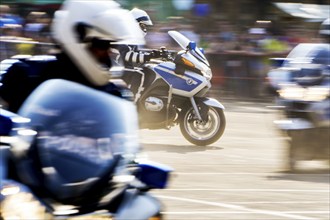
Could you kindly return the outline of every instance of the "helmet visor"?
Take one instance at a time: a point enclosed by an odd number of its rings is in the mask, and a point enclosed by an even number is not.
[[[143,23],[140,22],[139,24],[141,29],[144,33],[147,33],[147,25]]]

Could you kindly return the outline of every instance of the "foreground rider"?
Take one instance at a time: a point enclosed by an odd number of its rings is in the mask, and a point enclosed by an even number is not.
[[[37,86],[48,79],[52,79],[59,78],[77,82],[90,87],[106,91],[112,93],[113,87],[109,82],[112,73],[109,70],[112,65],[110,58],[110,54],[111,48],[118,44],[128,44],[133,45],[144,44],[144,37],[132,15],[128,11],[123,9],[115,2],[110,0],[106,1],[102,0],[78,2],[69,0],[64,2],[62,10],[56,12],[53,20],[52,29],[53,37],[60,50],[53,59],[34,61],[33,59],[20,61],[11,66],[5,74],[1,77],[0,96],[6,102],[10,111],[17,112],[22,103]]]
[[[137,45],[119,45],[117,49],[118,49],[121,57],[121,61],[123,62],[125,67],[131,68],[139,64],[142,64],[148,61],[153,58],[157,58],[161,57],[160,53],[156,51],[148,51],[150,52],[139,50]],[[147,28],[153,25],[153,24],[149,16],[145,11],[137,8],[133,8],[130,12],[135,19],[138,23],[142,31],[144,36],[147,34]]]

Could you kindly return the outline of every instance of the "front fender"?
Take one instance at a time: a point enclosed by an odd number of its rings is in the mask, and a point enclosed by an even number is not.
[[[201,98],[201,100],[205,105],[217,108],[220,108],[224,110],[225,108],[219,101],[213,98],[206,97],[202,97],[204,98]]]

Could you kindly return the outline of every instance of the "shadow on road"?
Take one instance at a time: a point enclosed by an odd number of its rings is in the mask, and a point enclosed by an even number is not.
[[[144,150],[151,151],[162,151],[179,153],[183,154],[195,152],[199,152],[213,150],[221,150],[224,148],[213,146],[204,146],[186,145],[182,145],[164,144],[143,144],[143,146]]]
[[[292,172],[286,171],[282,172],[278,175],[274,175],[266,177],[273,180],[283,180],[300,181],[311,182],[322,183],[326,183],[330,184],[330,178],[329,169],[325,169],[321,168],[323,169],[315,169],[301,170]]]

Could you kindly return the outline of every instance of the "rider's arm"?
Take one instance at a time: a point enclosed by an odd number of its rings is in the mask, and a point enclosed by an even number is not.
[[[122,60],[125,64],[125,66],[131,66],[135,64],[141,64],[146,62],[153,58],[158,58],[160,57],[159,54],[158,54],[153,51],[139,51],[134,48],[127,45],[121,45],[116,49],[118,49]]]
[[[125,55],[124,59],[126,62],[139,64],[144,63],[148,61],[153,57],[151,53],[141,52],[136,52],[138,51],[129,50]]]

